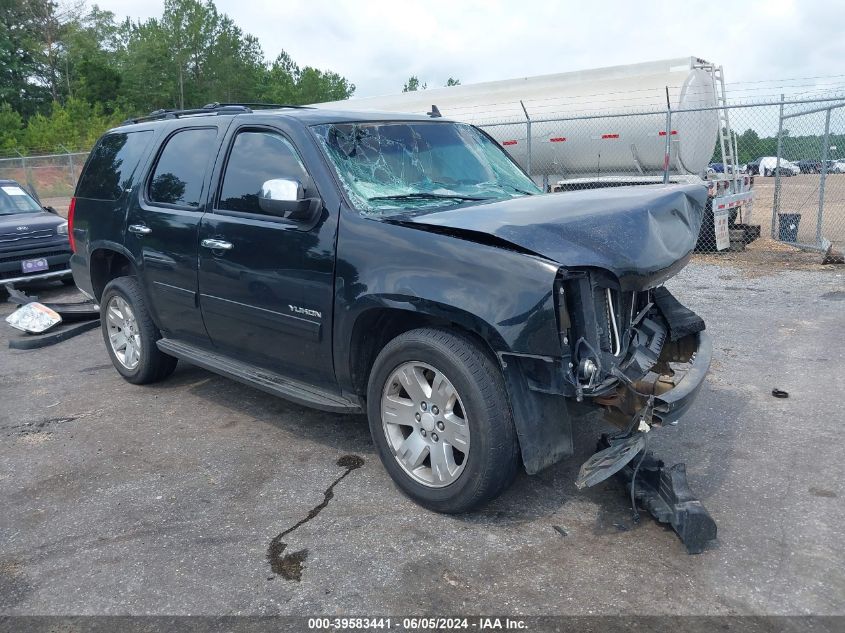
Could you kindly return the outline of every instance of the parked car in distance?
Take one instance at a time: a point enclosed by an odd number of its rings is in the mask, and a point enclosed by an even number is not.
[[[724,163],[710,163],[708,167],[708,174],[719,174],[726,173],[726,169]],[[736,173],[745,173],[745,165],[736,165]],[[727,165],[727,173],[732,173],[734,168],[730,165]]]
[[[761,157],[747,164],[747,169],[749,174],[763,175],[764,177],[775,176],[778,170],[781,176],[792,176],[800,174],[800,168],[795,164],[781,157],[779,165],[777,157]]]
[[[71,264],[78,287],[100,303],[103,340],[116,370],[130,383],[144,384],[166,379],[180,359],[301,404],[329,411],[366,414],[382,464],[400,488],[419,503],[440,512],[464,512],[496,496],[510,484],[521,464],[531,475],[573,453],[573,427],[601,412],[618,430],[613,442],[644,441],[646,432],[675,423],[690,408],[710,365],[711,345],[702,320],[675,300],[662,284],[685,266],[696,243],[708,194],[701,185],[660,185],[545,194],[492,138],[472,125],[422,116],[293,107],[261,110],[239,105],[213,106],[198,110],[157,113],[110,130],[98,142],[86,162],[69,211],[74,248]],[[599,480],[615,470],[598,470]]]
[[[800,173],[807,174],[820,173],[822,163],[818,160],[800,160],[796,163],[799,168]]]
[[[828,160],[827,163],[827,172],[829,173],[840,174],[845,173],[845,160]]]
[[[67,284],[73,284],[69,263],[71,254],[68,231],[68,223],[51,208],[42,206],[36,196],[14,180],[0,180],[0,292],[6,292],[1,288],[6,284],[20,284],[49,279],[61,280]]]

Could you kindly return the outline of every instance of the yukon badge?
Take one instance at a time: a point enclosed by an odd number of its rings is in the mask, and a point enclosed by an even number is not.
[[[315,310],[292,305],[289,304],[289,308],[291,312],[304,315],[315,317],[321,319],[322,317],[321,312]]]

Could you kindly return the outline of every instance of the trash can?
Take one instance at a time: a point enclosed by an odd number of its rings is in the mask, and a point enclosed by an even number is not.
[[[798,213],[778,213],[778,240],[785,242],[790,242],[795,243],[798,239],[798,233],[801,215]]]

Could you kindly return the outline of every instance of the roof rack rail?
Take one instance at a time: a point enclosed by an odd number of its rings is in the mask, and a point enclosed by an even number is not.
[[[289,104],[268,103],[258,102],[234,102],[230,103],[215,102],[202,106],[205,108],[214,108],[236,106],[242,106],[248,108],[275,109],[287,108],[296,109],[313,109],[312,106]]]
[[[307,108],[307,106],[261,103],[223,103],[215,102],[207,104],[200,108],[186,109],[162,109],[156,110],[147,115],[128,119],[120,124],[125,125],[143,122],[166,119],[174,119],[184,117],[207,115],[236,114],[251,113],[254,108]]]

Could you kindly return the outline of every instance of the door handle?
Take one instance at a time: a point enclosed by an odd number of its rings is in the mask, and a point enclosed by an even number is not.
[[[201,241],[201,245],[206,248],[213,250],[232,250],[234,246],[231,242],[226,241],[217,239],[204,239]]]
[[[150,234],[153,230],[148,227],[140,224],[138,224],[128,226],[128,231],[134,234],[141,235],[141,236]]]

